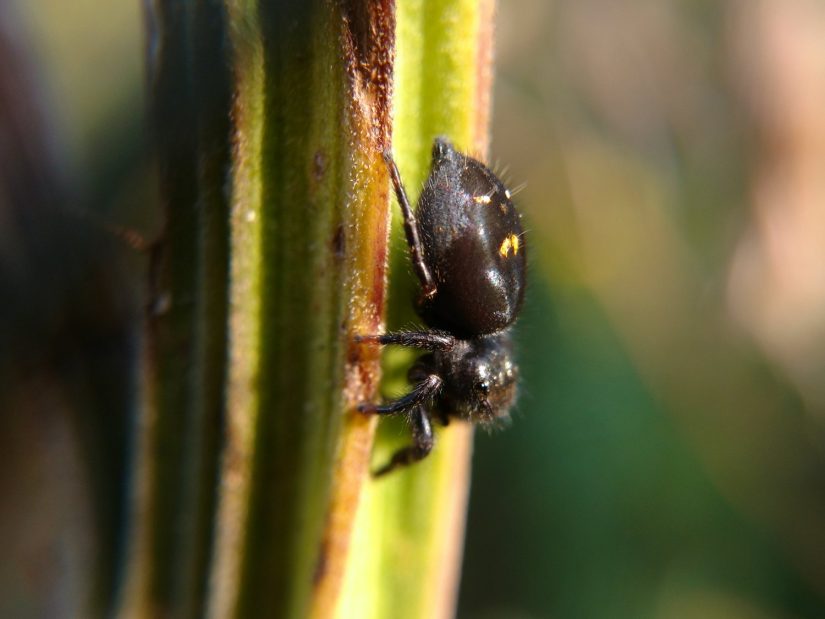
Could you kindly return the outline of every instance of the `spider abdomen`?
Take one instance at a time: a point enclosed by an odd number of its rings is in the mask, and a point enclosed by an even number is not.
[[[498,332],[510,325],[519,313],[523,299],[526,273],[526,249],[519,215],[512,203],[509,192],[493,173],[481,163],[456,151],[446,141],[438,140],[434,148],[433,165],[430,177],[419,199],[417,215],[424,248],[424,259],[431,268],[436,287],[435,295],[420,301],[419,312],[428,325],[466,338]]]

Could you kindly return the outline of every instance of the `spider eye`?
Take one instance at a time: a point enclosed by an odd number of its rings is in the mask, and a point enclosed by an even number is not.
[[[490,389],[490,385],[488,381],[484,381],[477,384],[477,390],[485,395],[489,393]]]

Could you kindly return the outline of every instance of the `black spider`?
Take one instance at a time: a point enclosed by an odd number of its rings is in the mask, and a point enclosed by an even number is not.
[[[420,460],[429,454],[434,444],[433,415],[446,426],[450,417],[486,425],[507,419],[516,396],[518,370],[513,361],[510,328],[519,313],[523,301],[526,273],[526,249],[519,215],[505,186],[483,163],[457,152],[445,138],[435,139],[430,175],[418,201],[418,209],[413,212],[390,151],[384,154],[404,220],[404,228],[414,270],[422,288],[415,308],[429,329],[421,331],[358,336],[358,341],[414,347],[428,351],[409,369],[408,378],[415,386],[408,394],[384,405],[360,404],[359,411],[378,414],[408,414],[412,427],[413,444],[396,452],[389,463],[373,473],[377,476]]]

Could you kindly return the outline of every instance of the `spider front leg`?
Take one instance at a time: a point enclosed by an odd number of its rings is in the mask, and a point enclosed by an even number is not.
[[[364,413],[387,415],[409,413],[409,419],[412,429],[413,445],[397,450],[390,462],[373,473],[373,477],[379,477],[397,468],[409,465],[422,459],[428,455],[432,449],[434,442],[431,420],[426,406],[434,399],[441,387],[442,381],[440,377],[434,374],[429,374],[415,386],[411,392],[395,400],[383,405],[376,405],[369,403],[363,403],[358,406],[358,410]]]
[[[434,397],[441,387],[442,379],[427,368],[421,368],[411,380],[417,383],[410,393],[386,404],[381,405],[365,402],[358,405],[358,410],[363,413],[382,414],[398,414],[407,412],[417,405],[425,402]],[[433,351],[449,351],[455,346],[456,340],[453,336],[439,331],[424,331],[420,332],[398,332],[381,335],[356,335],[354,339],[359,343],[376,343],[382,345],[399,345],[418,348]]]
[[[430,417],[424,406],[418,405],[412,411],[410,416],[413,444],[396,451],[390,461],[385,465],[373,472],[373,477],[380,477],[398,468],[408,466],[425,458],[432,450],[434,443],[434,435]]]
[[[397,399],[382,405],[377,405],[367,402],[362,403],[358,406],[358,410],[363,413],[372,414],[389,415],[406,413],[432,399],[440,389],[442,384],[442,379],[438,376],[434,374],[430,374],[423,380],[417,383],[411,392]]]
[[[357,406],[360,412],[368,414],[391,415],[409,413],[409,418],[412,428],[413,444],[396,452],[390,462],[374,473],[375,477],[381,476],[396,468],[406,466],[422,459],[430,453],[434,442],[431,419],[428,410],[440,391],[443,383],[442,377],[433,372],[432,352],[420,358],[410,371],[409,379],[416,384],[410,392],[399,398],[381,405],[365,402]],[[432,330],[416,332],[397,332],[380,335],[365,335],[355,336],[355,341],[361,343],[375,343],[381,345],[399,345],[433,351],[450,351],[457,345],[456,337],[444,332]]]

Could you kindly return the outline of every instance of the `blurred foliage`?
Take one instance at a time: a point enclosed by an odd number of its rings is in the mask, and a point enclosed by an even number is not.
[[[522,0],[501,4],[493,153],[528,184],[518,197],[527,215],[533,274],[527,308],[520,326],[525,380],[520,412],[509,431],[477,440],[460,617],[820,617],[825,611],[821,537],[823,529],[821,429],[816,405],[802,406],[778,360],[763,355],[729,311],[730,259],[748,225],[752,184],[767,145],[758,140],[762,130],[737,86],[738,72],[759,49],[758,32],[746,33],[737,56],[731,34],[759,3],[561,1],[550,3]]]
[[[767,46],[825,36],[821,9],[798,19],[766,12],[766,3],[693,1],[513,0],[500,3],[492,159],[509,165],[512,185],[528,184],[517,196],[529,228],[532,285],[519,332],[524,383],[519,409],[508,431],[478,435],[459,617],[772,618],[825,616],[825,520],[822,443],[823,309],[812,292],[808,305],[780,304],[788,288],[770,283],[825,281],[821,266],[777,268],[765,233],[762,183],[806,154],[816,162],[820,142],[796,144],[799,135],[819,135],[807,124],[804,132],[785,131],[764,109],[778,109],[780,119],[794,116],[768,97],[783,82],[770,79],[783,71],[800,76],[793,84],[815,84],[816,72],[798,59],[825,61],[825,49],[814,46],[784,57]],[[141,27],[137,3],[64,3],[41,0],[17,3],[26,19],[29,46],[41,61],[42,77],[74,184],[85,187],[86,204],[127,224],[152,226],[140,160]],[[825,205],[815,194],[802,225],[790,216],[769,230],[790,235],[788,243],[815,248],[818,237],[800,235],[800,229],[820,231]],[[755,286],[764,299],[738,280],[761,270],[775,274]],[[794,214],[792,199],[782,200],[772,212]],[[772,3],[789,11],[804,1]],[[764,58],[788,58],[780,67],[770,66]]]

